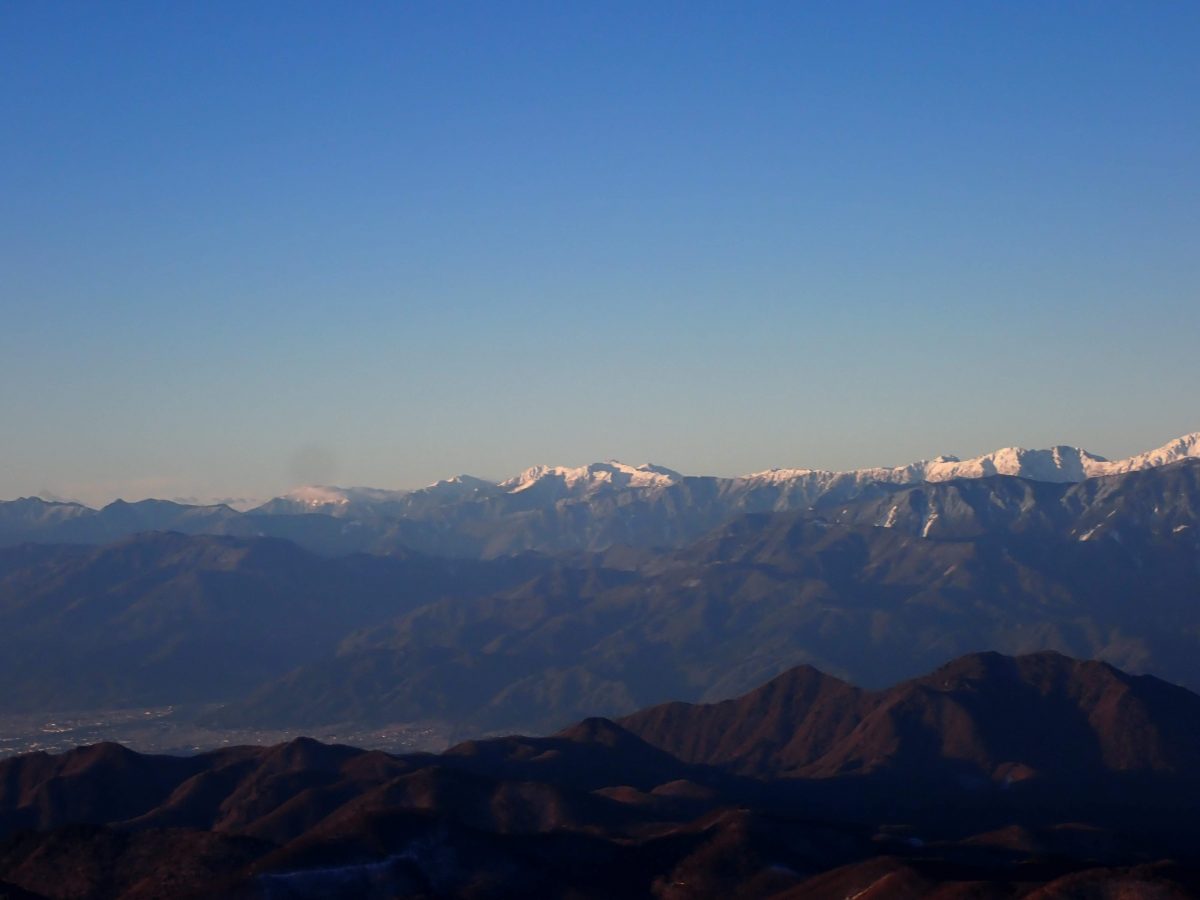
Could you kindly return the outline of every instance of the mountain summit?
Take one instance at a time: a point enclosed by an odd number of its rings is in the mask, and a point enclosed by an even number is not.
[[[531,467],[515,477],[499,483],[499,487],[509,493],[515,494],[537,490],[554,492],[558,496],[585,496],[605,489],[644,488],[662,488],[678,483],[684,476],[670,469],[650,464],[631,466],[614,460],[574,468],[555,466],[539,466]]]

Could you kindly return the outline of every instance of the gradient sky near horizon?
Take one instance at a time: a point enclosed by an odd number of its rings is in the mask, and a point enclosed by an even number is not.
[[[735,474],[777,466],[846,468],[1021,445],[1075,444],[1117,458],[1200,428],[1200,4],[1183,2],[637,3],[29,2],[0,5],[0,497],[268,497],[303,481],[411,488],[460,471],[501,478],[537,462],[654,461],[690,473]]]

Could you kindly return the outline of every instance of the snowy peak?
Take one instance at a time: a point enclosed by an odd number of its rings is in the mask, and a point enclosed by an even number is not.
[[[1044,450],[1029,450],[1017,447],[1004,448],[973,459],[963,460],[953,457],[941,457],[915,466],[926,481],[941,481],[959,478],[975,478],[996,475],[1018,476],[1040,481],[1061,482],[1080,481],[1089,476],[1089,469],[1104,459],[1077,448],[1062,445]]]
[[[1119,474],[1161,466],[1189,458],[1200,458],[1200,431],[1176,439],[1156,449],[1120,460],[1113,461],[1073,446],[1058,446],[1045,450],[1028,450],[1021,448],[1006,448],[958,465],[962,472],[946,475],[934,468],[925,480],[935,481],[959,477],[978,477],[989,474],[1016,475],[1038,481],[1074,482],[1093,477]]]
[[[1100,459],[1076,448],[1058,447],[1048,450],[1026,450],[1022,448],[1004,448],[983,456],[965,460],[949,454],[896,467],[876,467],[840,472],[806,469],[776,469],[745,476],[745,480],[759,483],[776,484],[802,479],[849,479],[860,482],[911,483],[923,481],[942,481],[960,478],[976,478],[994,475],[1015,475],[1043,481],[1077,481],[1086,477],[1083,459]]]
[[[314,510],[329,507],[345,506],[349,503],[348,492],[344,489],[336,487],[315,485],[297,487],[276,499],[290,502],[294,505]]]
[[[500,492],[495,482],[465,474],[460,474],[448,479],[440,480],[412,493],[414,501],[418,498],[443,503],[486,499]]]
[[[347,516],[366,508],[372,508],[400,502],[412,492],[360,487],[345,488],[333,486],[311,485],[298,487],[256,508],[252,512],[264,514],[292,514],[319,513],[336,516]]]
[[[1122,460],[1114,461],[1101,460],[1094,474],[1118,474],[1166,465],[1186,459],[1200,458],[1200,432],[1194,432],[1175,439],[1160,447]]]
[[[1176,439],[1157,449],[1121,460],[1113,461],[1073,446],[1060,445],[1048,449],[1034,450],[1017,447],[1003,448],[981,456],[964,460],[952,455],[945,455],[901,466],[869,468],[840,472],[806,469],[774,469],[745,476],[742,480],[761,485],[777,485],[798,482],[826,483],[852,481],[857,483],[880,482],[901,484],[1006,475],[1048,482],[1076,482],[1093,477],[1117,474],[1165,465],[1189,458],[1200,458],[1200,431]]]
[[[437,481],[420,490],[427,491],[450,492],[467,492],[476,490],[496,487],[496,483],[491,481],[466,474],[460,474],[450,478]]]
[[[682,480],[683,476],[673,470],[651,464],[632,466],[613,460],[574,468],[555,466],[535,466],[508,480],[500,483],[499,487],[510,495],[536,490],[540,492],[551,491],[567,496],[588,495],[604,489],[638,488],[663,488]]]

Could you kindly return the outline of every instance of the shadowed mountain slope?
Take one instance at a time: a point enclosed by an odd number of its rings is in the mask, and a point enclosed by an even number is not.
[[[806,663],[872,688],[915,675],[959,654],[988,649],[1015,654],[1051,648],[1200,687],[1200,637],[1193,614],[1200,597],[1200,532],[1189,524],[1200,464],[1185,464],[1114,478],[1100,496],[1089,482],[1087,515],[1106,523],[1096,532],[1059,531],[1064,492],[1085,486],[1039,485],[1007,478],[927,485],[890,495],[885,509],[876,498],[838,508],[842,523],[824,512],[745,515],[679,551],[619,558],[616,553],[574,558],[509,591],[466,602],[450,597],[349,637],[331,654],[261,688],[226,712],[227,721],[331,722],[337,710],[384,722],[441,716],[481,729],[550,729],[592,712],[618,716],[669,699],[716,700],[734,696],[798,664]],[[959,530],[940,539],[920,536],[923,529],[869,524],[892,507],[916,503],[916,495],[940,497],[941,516]],[[991,516],[982,534],[973,534],[985,517],[970,510],[1004,510],[1007,496],[1015,513]]]
[[[494,731],[553,730],[589,714],[619,716],[666,700],[711,701],[734,696],[798,664],[807,664],[873,689],[915,675],[959,654],[990,649],[1013,654],[1049,648],[1200,687],[1200,635],[1193,615],[1200,595],[1199,461],[1184,462],[1076,484],[1049,484],[997,477],[892,488],[826,509],[745,515],[672,552],[613,547],[602,553],[470,561],[404,554],[326,558],[277,539],[162,533],[140,535],[102,547],[23,545],[0,550],[0,674],[8,687],[0,711],[225,702],[207,721],[218,726],[314,727],[349,721],[366,725],[436,720],[455,724],[461,737]]]
[[[930,674],[883,691],[865,692],[806,667],[791,670],[743,697],[708,705],[669,703],[620,719],[622,727],[687,762],[724,766],[755,777],[828,777],[843,774],[901,770],[909,777],[934,777],[951,769],[1009,783],[1016,779],[1044,777],[1060,781],[1099,779],[1106,773],[1167,776],[1200,781],[1200,696],[1150,676],[1132,676],[1101,662],[1075,660],[1050,652],[1012,658],[989,652],[960,658]]]
[[[102,547],[24,545],[0,550],[0,675],[6,688],[0,706],[5,712],[220,700],[332,650],[344,634],[448,595],[471,596],[524,580],[546,567],[531,557],[486,563],[429,559],[416,554],[387,557],[361,555],[327,560],[283,540],[148,533]]]
[[[708,706],[666,704],[614,722],[591,718],[550,737],[511,737],[469,742],[439,755],[392,756],[303,739],[272,747],[240,747],[186,758],[139,755],[112,744],[0,760],[0,890],[21,898],[148,900],[152,898],[529,897],[559,898],[812,897],[1187,897],[1200,887],[1200,844],[1189,825],[1199,813],[1200,697],[1162,682],[1049,653],[1015,658],[977,653],[883,692],[865,692],[809,668],[795,669],[735,700]]]
[[[1055,484],[1004,477],[995,477],[905,486],[874,484],[859,499],[839,504],[822,504],[818,519],[846,525],[868,525],[898,529],[907,533],[936,540],[964,540],[987,536],[1007,538],[1142,541],[1190,530],[1193,540],[1200,511],[1200,460],[1186,460],[1168,466],[1111,477],[1094,478],[1075,484]]]

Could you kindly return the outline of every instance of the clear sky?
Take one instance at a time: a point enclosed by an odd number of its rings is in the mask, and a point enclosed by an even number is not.
[[[564,3],[46,2],[0,4],[0,495],[266,497],[303,481],[409,488],[462,471],[501,478],[537,462],[653,461],[692,473],[734,474],[776,466],[857,467],[1016,445],[1078,444],[1115,458],[1200,428],[1200,7],[1196,2]]]

